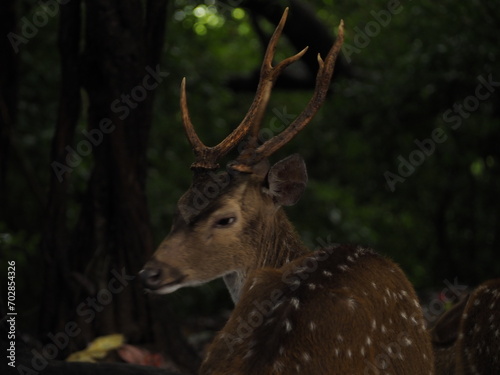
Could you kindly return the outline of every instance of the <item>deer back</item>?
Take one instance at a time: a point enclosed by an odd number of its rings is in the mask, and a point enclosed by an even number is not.
[[[433,346],[435,359],[436,375],[500,374],[500,278],[486,282],[477,287],[471,294],[463,298],[441,317],[430,332]]]
[[[500,374],[500,279],[496,279],[485,282],[473,291],[465,308],[461,321],[456,350],[457,354],[456,363],[457,374],[461,375],[476,374]]]
[[[436,375],[454,375],[456,370],[456,343],[460,329],[460,322],[469,298],[469,293],[460,299],[454,306],[442,315],[430,331],[434,354]]]
[[[241,297],[224,329],[219,333],[208,349],[200,374],[206,375],[287,374],[433,374],[433,356],[429,337],[415,292],[404,274],[396,264],[368,249],[352,246],[337,246],[319,251],[295,260],[279,269],[262,269],[255,272],[248,278]]]

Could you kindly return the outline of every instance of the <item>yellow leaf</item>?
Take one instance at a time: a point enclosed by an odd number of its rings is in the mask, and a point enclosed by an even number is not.
[[[97,338],[91,342],[87,349],[90,350],[104,350],[108,351],[112,349],[116,349],[124,344],[125,340],[124,336],[121,334],[110,334],[112,335],[102,336]]]
[[[110,335],[99,337],[92,341],[86,349],[71,354],[65,361],[72,362],[96,362],[96,359],[100,359],[106,356],[107,353],[112,350],[121,347],[125,342],[125,337],[121,334],[114,334]]]

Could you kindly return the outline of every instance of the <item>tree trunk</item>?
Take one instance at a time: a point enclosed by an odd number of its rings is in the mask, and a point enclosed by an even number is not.
[[[8,37],[12,33],[16,33],[17,21],[17,15],[15,9],[15,0],[3,0],[0,5],[0,34],[2,37],[0,40],[0,202],[2,207],[4,207],[4,200],[7,196],[6,185],[7,167],[9,158],[11,129],[16,122],[17,114],[18,88],[18,55],[11,44]]]
[[[63,332],[68,321],[75,321],[80,332],[71,343],[68,352],[84,347],[87,342],[98,336],[117,332],[125,334],[129,342],[161,342],[165,346],[165,337],[158,337],[164,333],[152,328],[160,323],[152,318],[151,304],[135,276],[152,252],[152,238],[145,192],[147,165],[146,155],[155,89],[164,83],[167,74],[160,68],[159,61],[163,42],[167,0],[150,0],[145,3],[138,0],[86,0],[83,4],[75,0],[61,7],[60,40],[63,79],[58,124],[54,138],[51,186],[47,223],[42,245],[46,261],[46,285],[41,324],[43,332]],[[67,199],[70,174],[81,174],[82,164],[91,162],[93,166],[85,193],[81,201],[81,211],[75,228],[67,228]],[[160,324],[168,324],[169,355],[184,370],[193,371],[197,368],[198,358],[184,341],[167,310]],[[78,119],[80,100],[80,86],[88,93],[88,110],[87,129],[75,137],[75,127]],[[79,35],[81,18],[85,20],[83,38]],[[84,40],[83,54],[79,56],[80,40]]]

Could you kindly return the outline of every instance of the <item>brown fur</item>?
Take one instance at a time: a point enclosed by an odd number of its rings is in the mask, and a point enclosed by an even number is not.
[[[482,284],[471,294],[461,321],[460,329],[460,333],[457,340],[457,359],[456,363],[457,375],[470,375],[474,374],[489,375],[496,375],[500,374],[500,279],[488,281]]]
[[[468,298],[464,299],[443,315],[431,331],[431,335],[435,354],[436,375],[487,375],[500,374],[500,279],[496,279],[485,282],[475,289]]]
[[[249,277],[239,301],[227,324],[211,345],[199,374],[207,375],[294,374],[417,374],[433,374],[432,353],[421,310],[413,289],[397,265],[367,249],[351,246],[338,246],[299,258],[279,269],[268,268],[255,271]]]

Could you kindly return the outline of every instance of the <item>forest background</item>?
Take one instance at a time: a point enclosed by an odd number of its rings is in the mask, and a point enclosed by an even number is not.
[[[298,151],[307,163],[310,182],[301,201],[286,211],[311,249],[326,242],[367,244],[398,262],[419,291],[458,283],[471,286],[500,274],[500,108],[499,104],[500,74],[498,31],[499,8],[490,2],[325,0],[306,1],[162,1],[60,0],[39,1],[9,0],[0,4],[0,229],[1,285],[6,285],[7,260],[16,262],[18,329],[43,340],[46,333],[59,331],[71,319],[86,327],[80,337],[61,356],[82,347],[93,338],[106,333],[126,332],[131,341],[163,340],[182,368],[192,370],[197,357],[183,338],[196,331],[199,318],[222,315],[232,308],[229,297],[220,281],[150,301],[134,276],[169,229],[177,200],[190,184],[192,153],[183,133],[179,111],[179,88],[182,77],[187,77],[189,104],[193,122],[205,144],[216,145],[242,118],[251,102],[266,41],[285,7],[291,6],[291,17],[277,51],[277,60],[295,53],[307,44],[311,47],[304,61],[289,69],[274,91],[263,126],[263,138],[279,132],[300,112],[311,95],[316,69],[316,52],[324,53],[333,41],[341,18],[346,24],[346,38],[329,97],[311,124],[289,145],[272,157],[272,162]],[[130,284],[88,322],[77,311],[82,302],[105,288],[111,277],[130,275]],[[156,324],[162,319],[163,339],[159,339]]]

